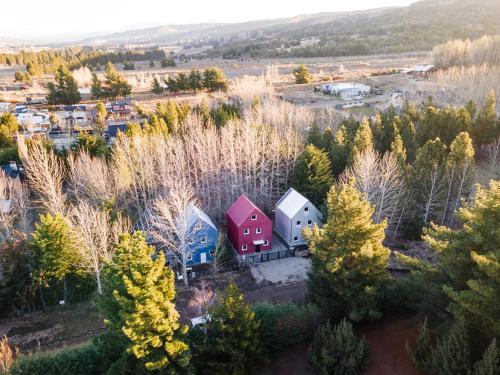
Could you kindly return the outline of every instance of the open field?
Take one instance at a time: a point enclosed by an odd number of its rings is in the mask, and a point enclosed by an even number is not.
[[[358,80],[375,72],[399,69],[431,61],[430,53],[410,53],[347,57],[325,58],[250,59],[232,60],[214,59],[190,60],[186,62],[180,62],[176,68],[161,68],[158,60],[153,68],[149,68],[149,61],[135,62],[135,70],[124,71],[121,63],[116,65],[117,70],[124,74],[129,82],[133,87],[133,99],[142,99],[144,93],[149,92],[152,79],[156,77],[162,80],[170,75],[188,71],[194,68],[204,69],[206,67],[216,66],[222,68],[226,76],[230,79],[240,78],[246,76],[258,76],[267,75],[270,80],[277,85],[277,91],[286,91],[290,89],[289,85],[293,83],[292,70],[299,64],[306,64],[315,78],[316,84],[329,79],[334,76],[343,80]],[[36,77],[28,89],[20,89],[24,86],[14,82],[14,75],[17,70],[25,71],[25,66],[0,66],[0,96],[3,100],[24,101],[26,97],[36,98],[46,96],[44,87],[49,80],[51,76]],[[77,71],[75,75],[81,87],[89,87],[91,77],[89,69],[82,71]],[[295,99],[300,103],[300,96]],[[97,71],[98,75],[103,73]]]

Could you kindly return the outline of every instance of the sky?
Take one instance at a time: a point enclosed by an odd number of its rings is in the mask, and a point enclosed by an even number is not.
[[[410,4],[416,0],[248,0],[103,0],[25,0],[21,1],[1,0],[0,11],[3,15],[0,24],[0,38],[34,39],[41,40],[70,40],[76,38],[162,25],[213,22],[237,22],[288,17],[308,13],[330,12],[356,10],[390,6],[402,6]]]

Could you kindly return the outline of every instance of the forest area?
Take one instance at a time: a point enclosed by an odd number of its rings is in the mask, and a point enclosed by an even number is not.
[[[498,369],[498,306],[490,303],[500,295],[498,276],[499,170],[500,135],[495,93],[491,91],[481,106],[471,100],[459,107],[437,105],[431,98],[421,103],[406,103],[400,112],[391,107],[372,118],[341,118],[333,123],[326,113],[276,100],[265,83],[257,91],[255,86],[230,88],[241,100],[210,109],[206,103],[196,106],[170,101],[160,102],[143,126],[132,122],[110,147],[98,135],[83,135],[75,149],[58,153],[49,142],[18,137],[17,148],[26,176],[22,181],[0,175],[0,198],[13,206],[0,215],[2,245],[1,294],[1,315],[21,314],[56,304],[61,299],[69,303],[93,299],[106,319],[107,331],[85,346],[56,352],[17,356],[4,340],[1,358],[6,374],[60,374],[62,366],[72,373],[250,373],[255,370],[261,356],[282,350],[305,339],[312,339],[310,367],[319,373],[360,374],[370,353],[365,341],[355,336],[353,326],[404,311],[419,313],[423,322],[415,347],[407,348],[417,367],[429,374],[495,374]],[[243,191],[266,212],[271,212],[276,201],[291,185],[324,211],[325,225],[304,231],[313,260],[308,282],[309,305],[247,304],[237,286],[231,283],[223,292],[195,288],[201,310],[213,317],[202,331],[181,326],[175,304],[174,272],[165,263],[164,254],[148,244],[148,236],[177,249],[178,260],[186,259],[177,219],[190,203],[199,205],[222,226],[226,210]],[[409,269],[405,278],[394,277],[386,270],[390,252],[386,240],[422,239],[436,252],[433,263],[397,254],[393,255]],[[265,347],[263,352],[246,348]]]

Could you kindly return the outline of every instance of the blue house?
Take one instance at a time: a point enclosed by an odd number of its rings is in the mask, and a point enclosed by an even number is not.
[[[188,266],[194,266],[212,262],[214,257],[214,253],[218,238],[218,230],[208,215],[195,206],[191,204],[186,208],[186,211],[188,222],[187,228],[188,246]]]

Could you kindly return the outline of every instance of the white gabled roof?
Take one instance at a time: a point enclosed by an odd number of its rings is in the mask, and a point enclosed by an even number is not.
[[[197,219],[200,219],[206,223],[210,226],[217,230],[216,226],[214,224],[208,215],[204,212],[191,203],[187,208],[187,211],[189,223],[189,227],[191,227]]]
[[[305,204],[309,202],[307,198],[302,195],[292,188],[290,188],[285,194],[277,203],[276,208],[282,211],[288,218],[292,218],[303,208]]]

